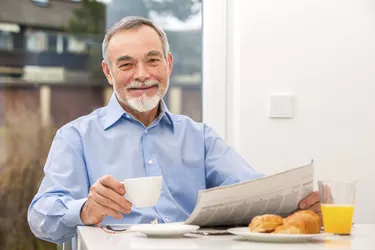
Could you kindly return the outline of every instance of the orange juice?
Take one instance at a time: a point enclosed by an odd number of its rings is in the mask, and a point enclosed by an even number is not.
[[[351,232],[353,215],[354,213],[354,205],[346,205],[326,204],[321,204],[321,207],[324,227],[324,231],[328,233],[345,234],[350,234]]]

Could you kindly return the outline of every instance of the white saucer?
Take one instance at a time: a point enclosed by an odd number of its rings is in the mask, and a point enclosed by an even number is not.
[[[192,225],[188,225],[182,224],[173,223],[169,224],[142,224],[134,225],[130,227],[130,230],[138,232],[145,234],[149,237],[179,237],[187,233],[195,231],[200,228],[198,227],[200,226]]]
[[[327,235],[328,234],[323,233],[317,234],[283,234],[261,233],[254,233],[249,231],[248,227],[242,227],[238,228],[234,228],[228,229],[228,232],[232,233],[232,234],[240,236],[248,240],[260,242],[276,242],[280,243],[301,242],[306,242],[313,239],[314,238]]]

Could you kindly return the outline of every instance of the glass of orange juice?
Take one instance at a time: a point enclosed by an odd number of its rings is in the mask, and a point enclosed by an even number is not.
[[[354,210],[355,200],[356,186],[356,182],[323,181],[318,181],[323,222],[324,227],[324,231],[328,233],[332,233],[344,235],[350,235],[352,227]]]

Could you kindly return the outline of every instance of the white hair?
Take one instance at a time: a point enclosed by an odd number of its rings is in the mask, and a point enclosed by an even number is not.
[[[152,28],[157,32],[161,39],[163,46],[164,54],[165,58],[168,58],[169,50],[169,45],[167,37],[164,31],[156,25],[150,20],[142,17],[136,16],[129,16],[123,18],[112,26],[107,32],[104,38],[102,45],[102,55],[104,60],[109,64],[108,55],[107,51],[109,42],[113,35],[118,32],[124,30],[134,29],[140,27],[144,25],[148,26]]]

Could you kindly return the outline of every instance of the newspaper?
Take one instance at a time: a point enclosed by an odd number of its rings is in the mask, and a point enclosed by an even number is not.
[[[236,184],[199,191],[197,203],[191,215],[184,223],[198,225],[202,227],[248,225],[251,220],[254,216],[268,213],[277,214],[284,216],[288,215],[298,208],[299,201],[308,195],[313,192],[313,181],[314,165],[312,160],[311,163],[307,165],[272,175]]]

